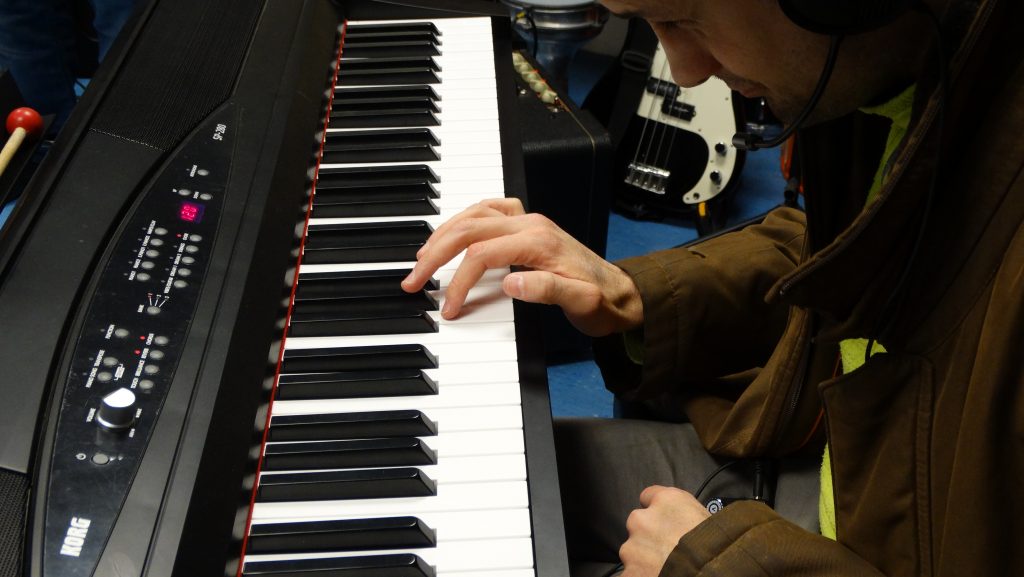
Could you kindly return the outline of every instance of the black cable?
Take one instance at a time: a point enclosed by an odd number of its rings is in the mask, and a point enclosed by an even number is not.
[[[692,495],[699,500],[700,495],[712,480],[719,474],[728,468],[740,462],[740,460],[735,460],[725,463],[707,476],[698,488]]]
[[[539,41],[539,34],[533,15],[534,7],[527,7],[525,10],[525,17],[530,25],[532,33],[533,42],[532,49],[532,56],[536,61]]]
[[[781,144],[800,128],[809,115],[813,112],[826,89],[836,63],[840,46],[844,37],[840,35],[831,36],[826,62],[815,88],[807,104],[795,120],[786,127],[779,135],[768,141],[764,141],[760,135],[743,132],[735,134],[733,138],[733,145],[737,148],[745,150],[755,150],[775,147]]]
[[[936,14],[924,3],[918,3],[916,9],[926,14],[932,23],[936,38],[936,49],[939,62],[939,74],[940,90],[936,123],[939,142],[934,169],[932,173],[921,219],[914,242],[906,264],[882,308],[874,328],[870,334],[865,351],[864,362],[868,361],[877,338],[884,336],[892,326],[893,319],[905,301],[906,295],[903,289],[909,279],[912,268],[920,252],[932,207],[937,191],[944,149],[944,137],[946,113],[946,105],[949,89],[948,67],[942,34],[941,22]]]

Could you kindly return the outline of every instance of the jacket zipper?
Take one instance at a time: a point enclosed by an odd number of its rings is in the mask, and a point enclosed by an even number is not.
[[[808,375],[811,355],[810,351],[814,341],[814,333],[816,324],[813,311],[807,321],[808,327],[808,335],[805,340],[799,359],[799,374],[791,383],[786,395],[786,402],[782,408],[779,421],[772,439],[772,446],[777,447],[781,441],[782,437],[790,427],[804,388]]]

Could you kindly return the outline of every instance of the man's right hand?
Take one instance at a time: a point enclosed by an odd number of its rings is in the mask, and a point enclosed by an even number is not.
[[[402,282],[403,289],[412,292],[419,290],[437,270],[465,249],[466,253],[447,289],[442,315],[446,320],[457,317],[471,287],[477,283],[487,269],[519,265],[531,270],[508,274],[503,281],[503,291],[511,297],[530,302],[559,305],[578,330],[591,336],[602,336],[639,327],[643,321],[642,302],[636,285],[626,273],[588,249],[544,216],[526,213],[519,199],[492,199],[474,205],[451,219],[436,230],[417,254],[418,261],[410,275]]]

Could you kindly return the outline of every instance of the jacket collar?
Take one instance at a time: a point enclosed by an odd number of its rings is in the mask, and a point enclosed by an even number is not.
[[[964,278],[979,246],[999,242],[1014,228],[1013,214],[1007,215],[1003,227],[994,233],[989,229],[997,210],[1008,202],[1009,186],[987,186],[979,183],[978,167],[964,162],[964,149],[983,129],[977,128],[979,115],[992,117],[989,100],[1000,97],[984,91],[985,87],[1004,93],[1020,87],[1003,85],[1008,70],[993,69],[990,50],[997,22],[1006,22],[1006,16],[992,17],[999,7],[1006,13],[1014,2],[981,1],[949,64],[951,90],[944,105],[940,103],[943,94],[935,78],[919,78],[912,128],[892,159],[890,174],[876,201],[866,208],[833,241],[805,257],[803,264],[781,280],[771,290],[767,298],[817,310],[832,322],[821,337],[831,341],[852,337],[878,337],[888,348],[905,342],[928,315],[927,304],[936,305],[956,278]],[[823,205],[837,202],[826,193],[812,202],[812,190],[830,190],[833,196],[844,186],[829,175],[827,159],[816,155],[815,138],[836,138],[827,128],[805,130],[805,184],[808,191],[809,239],[814,242],[815,201]],[[1022,145],[1007,153],[1007,165],[996,167],[1004,176],[1014,173],[1022,155]],[[956,165],[956,173],[941,173],[945,179],[937,183],[935,195],[930,199],[931,181],[940,161],[945,166]],[[1012,124],[997,132],[1019,131],[1024,123]],[[971,186],[969,200],[957,186]],[[1002,59],[1019,67],[1020,57]],[[946,148],[939,157],[940,138]],[[816,174],[814,168],[819,165],[827,167]],[[924,234],[918,238],[923,222]]]

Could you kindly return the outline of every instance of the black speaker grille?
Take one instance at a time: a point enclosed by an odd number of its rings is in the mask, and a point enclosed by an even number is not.
[[[249,43],[263,0],[161,0],[146,23],[148,33],[130,47],[131,51],[109,88],[91,129],[163,150],[173,147],[205,117],[228,98]]]
[[[0,577],[16,577],[21,574],[23,539],[24,518],[26,510],[27,486],[27,477],[20,474],[0,469]]]

